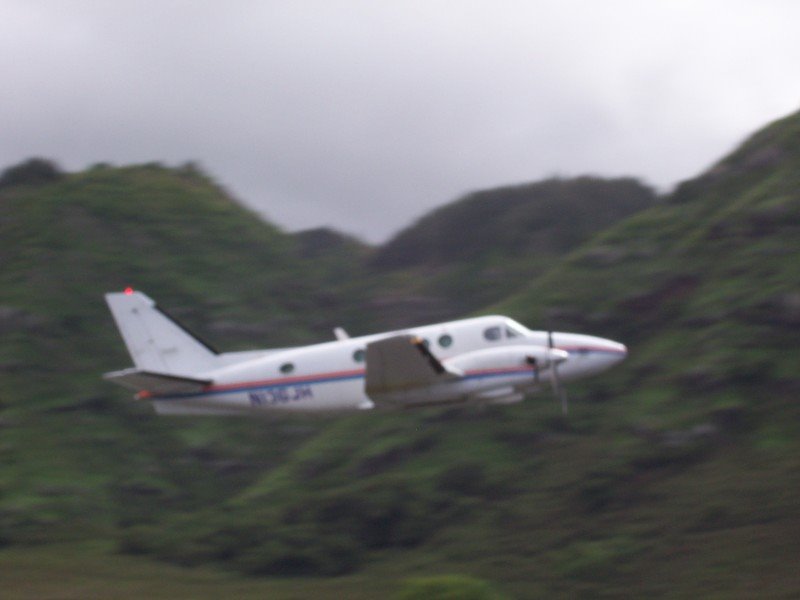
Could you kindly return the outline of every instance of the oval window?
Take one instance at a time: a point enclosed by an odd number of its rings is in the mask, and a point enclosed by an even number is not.
[[[444,334],[439,337],[438,341],[440,346],[444,348],[447,348],[451,346],[453,342],[453,338],[448,334]]]
[[[502,331],[500,327],[495,326],[487,328],[484,332],[484,336],[486,340],[491,341],[496,341],[501,339],[502,335]]]
[[[293,372],[295,368],[293,363],[285,363],[280,366],[280,372],[283,374],[289,374]]]
[[[365,358],[365,351],[362,349],[357,349],[353,354],[353,360],[358,363],[364,362]]]

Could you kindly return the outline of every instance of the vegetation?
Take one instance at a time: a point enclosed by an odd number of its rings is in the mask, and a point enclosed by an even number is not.
[[[555,256],[575,247],[593,234],[636,212],[655,204],[655,192],[633,179],[610,180],[593,177],[580,177],[573,179],[555,178],[540,182],[477,192],[434,211],[400,233],[377,252],[372,261],[376,266],[392,268],[477,261],[491,254],[510,258],[520,256]]]
[[[601,378],[570,387],[571,413],[566,420],[546,393],[518,405],[314,419],[245,420],[160,418],[99,380],[99,373],[129,364],[100,296],[134,282],[214,342],[228,349],[319,340],[335,324],[357,333],[397,323],[386,294],[470,290],[526,248],[543,247],[546,231],[520,232],[513,248],[489,244],[467,257],[438,250],[432,267],[409,257],[382,264],[400,241],[373,250],[328,230],[289,236],[236,206],[201,170],[150,165],[121,168],[101,166],[40,186],[19,185],[0,189],[0,403],[0,584],[9,597],[65,595],[107,597],[173,596],[396,597],[795,597],[799,589],[800,523],[795,494],[800,485],[799,353],[800,273],[796,266],[800,221],[800,113],[768,126],[704,174],[657,202],[636,182],[611,182],[638,198],[615,218],[552,252],[545,264],[518,265],[539,275],[516,280],[514,292],[481,310],[508,314],[532,326],[543,324],[625,340],[631,350],[627,363]],[[578,179],[527,187],[555,191],[604,188],[603,182]],[[499,209],[480,218],[489,229],[523,221]],[[482,212],[478,195],[446,210]],[[436,315],[438,303],[416,303],[417,314]],[[41,572],[62,582],[59,588],[34,581]]]
[[[572,179],[555,178],[539,182],[476,192],[434,211],[403,231],[375,252],[370,260],[371,278],[380,277],[383,289],[379,293],[375,308],[379,316],[385,319],[393,313],[414,316],[419,321],[448,319],[481,309],[508,296],[551,268],[563,256],[588,240],[591,236],[617,222],[656,203],[654,191],[632,178],[604,179],[595,177],[581,177]]]
[[[401,600],[499,600],[503,597],[493,591],[490,585],[483,581],[470,577],[449,575],[414,579],[409,581],[397,597]]]
[[[24,185],[41,185],[54,182],[61,179],[65,176],[54,162],[40,158],[32,158],[20,164],[5,169],[0,176],[0,189],[10,187]]]

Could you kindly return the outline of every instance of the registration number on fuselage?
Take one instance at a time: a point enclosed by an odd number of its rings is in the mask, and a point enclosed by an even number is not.
[[[273,388],[250,392],[249,399],[252,406],[267,406],[284,404],[312,398],[314,397],[312,388],[308,385],[302,385],[300,386],[290,386],[277,388]]]

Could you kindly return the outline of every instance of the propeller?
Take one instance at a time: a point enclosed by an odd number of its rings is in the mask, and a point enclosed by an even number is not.
[[[554,393],[561,403],[563,415],[567,415],[568,411],[568,400],[566,391],[561,382],[558,366],[569,358],[568,352],[555,347],[553,339],[553,332],[548,330],[548,338],[547,351],[543,361],[540,364],[535,356],[530,356],[526,357],[526,362],[533,367],[534,380],[538,384],[540,381],[540,370],[550,368],[552,374],[550,379]]]

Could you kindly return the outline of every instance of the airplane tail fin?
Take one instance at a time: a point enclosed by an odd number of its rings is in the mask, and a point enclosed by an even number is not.
[[[155,302],[143,293],[129,289],[124,292],[108,293],[105,298],[137,370],[176,375],[191,375],[212,369],[218,364],[216,350],[203,342],[156,306]]]

